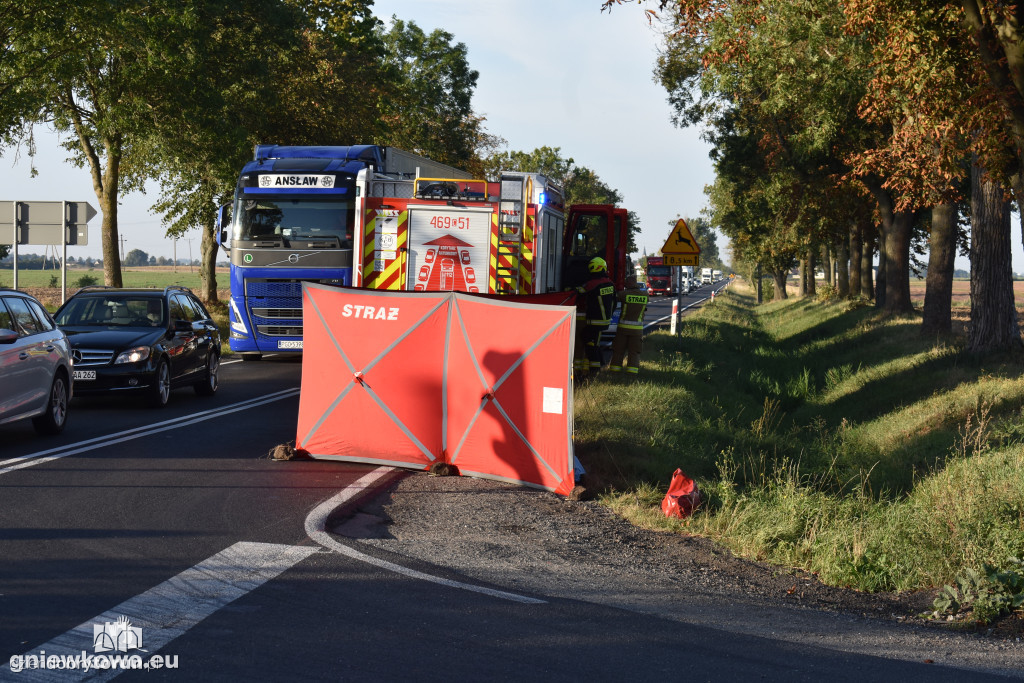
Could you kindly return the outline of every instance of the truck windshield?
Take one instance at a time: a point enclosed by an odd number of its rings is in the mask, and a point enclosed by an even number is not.
[[[648,276],[662,277],[666,277],[670,275],[670,266],[658,265],[648,265],[647,270]]]
[[[273,195],[242,196],[236,200],[234,211],[236,218],[234,239],[256,241],[273,240],[287,246],[294,240],[308,240],[337,241],[337,247],[351,248],[354,219],[354,201],[345,197],[327,198],[322,196],[312,197],[280,196]]]

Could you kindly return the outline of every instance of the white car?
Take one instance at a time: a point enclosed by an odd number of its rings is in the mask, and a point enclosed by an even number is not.
[[[12,289],[0,288],[0,424],[31,417],[36,431],[43,434],[56,434],[62,431],[66,423],[68,407],[73,391],[71,352],[67,337],[37,300],[29,294]]]

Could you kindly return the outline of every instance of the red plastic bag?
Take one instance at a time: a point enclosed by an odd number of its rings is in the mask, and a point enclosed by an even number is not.
[[[694,481],[685,475],[681,469],[677,469],[673,474],[668,491],[661,505],[663,511],[666,517],[672,517],[683,518],[689,516],[701,501],[701,494]]]

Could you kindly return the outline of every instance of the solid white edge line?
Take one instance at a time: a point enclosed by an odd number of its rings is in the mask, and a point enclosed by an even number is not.
[[[525,604],[548,604],[544,600],[446,579],[415,570],[365,554],[338,541],[326,531],[326,520],[334,509],[361,493],[381,478],[395,470],[389,467],[378,467],[319,505],[310,512],[305,521],[305,529],[308,537],[325,548],[346,556],[407,577],[431,582],[453,588],[465,590]]]
[[[127,617],[133,626],[143,628],[141,651],[99,653],[129,656],[140,652],[144,662],[166,645],[223,607],[283,573],[319,550],[313,547],[251,542],[238,542],[169,579],[47,642],[23,653],[29,655],[43,651],[49,656],[95,655],[93,626]],[[24,670],[14,675],[9,662],[0,667],[0,679],[24,681],[106,681],[122,673],[122,669],[63,669],[58,672],[42,668]]]
[[[81,442],[22,456],[4,461],[0,461],[0,465],[16,463],[6,467],[0,467],[0,475],[10,472],[44,463],[107,446],[151,435],[223,416],[232,413],[284,399],[299,394],[299,389],[292,389],[218,408],[184,416],[146,427],[135,428],[103,437],[97,437]],[[45,457],[39,457],[52,452],[58,453]]]

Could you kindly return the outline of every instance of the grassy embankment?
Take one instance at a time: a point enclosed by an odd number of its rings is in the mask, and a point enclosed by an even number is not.
[[[709,536],[739,555],[815,572],[826,583],[868,590],[900,590],[942,586],[986,564],[1006,568],[1024,554],[1024,376],[1020,357],[970,357],[955,340],[922,339],[918,320],[879,320],[873,307],[799,299],[756,306],[751,295],[740,290],[728,293],[683,322],[680,337],[656,333],[647,338],[639,382],[627,385],[604,377],[576,391],[576,444],[583,465],[614,487],[601,501],[637,524]],[[706,496],[705,508],[686,520],[668,520],[661,513],[660,502],[676,466],[695,479]]]

